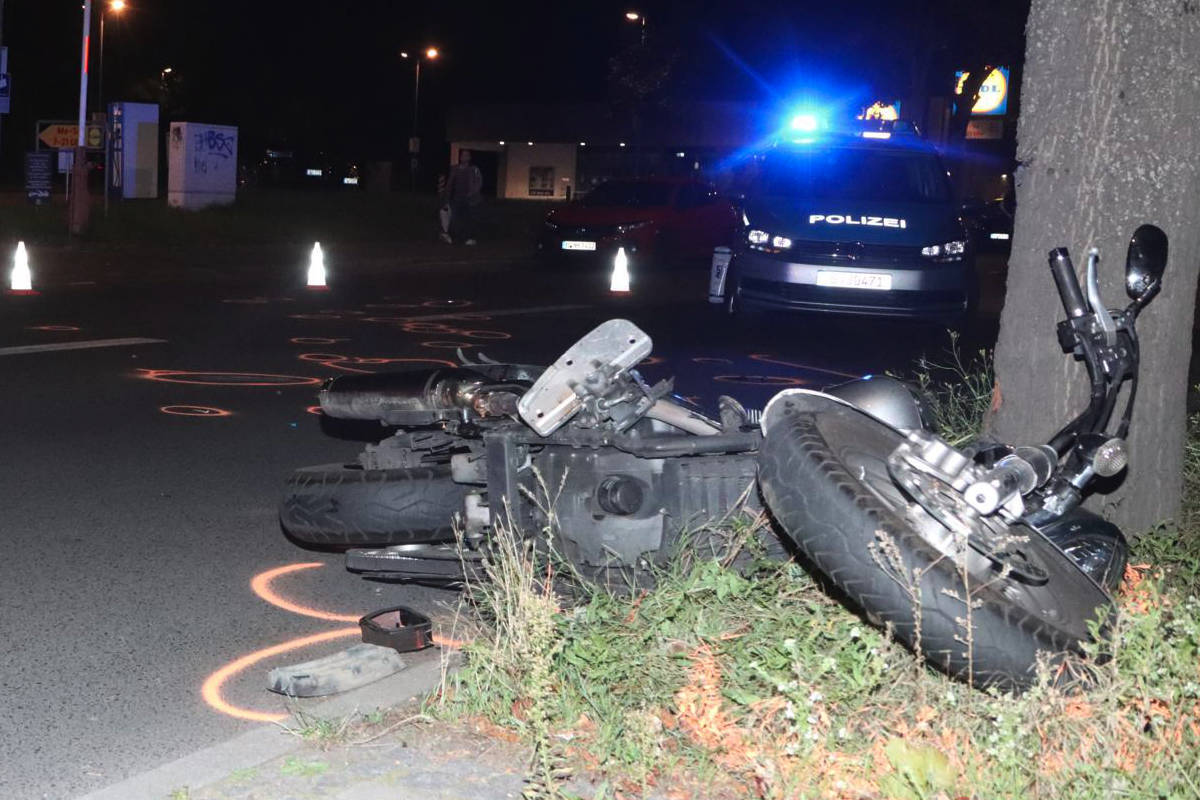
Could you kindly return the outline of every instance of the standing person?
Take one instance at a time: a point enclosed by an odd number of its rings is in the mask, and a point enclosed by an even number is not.
[[[459,151],[459,163],[451,169],[447,185],[447,192],[450,209],[450,235],[454,241],[459,241],[468,246],[475,245],[473,222],[474,207],[481,201],[482,175],[478,167],[471,163],[471,151],[464,149]]]

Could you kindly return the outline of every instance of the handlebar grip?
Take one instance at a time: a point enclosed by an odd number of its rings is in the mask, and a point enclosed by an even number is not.
[[[1060,247],[1051,251],[1048,255],[1050,269],[1068,317],[1075,318],[1084,316],[1087,312],[1087,306],[1070,257],[1066,248]]]

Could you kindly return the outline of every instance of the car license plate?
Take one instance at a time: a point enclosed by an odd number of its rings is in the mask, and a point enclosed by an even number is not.
[[[817,276],[817,285],[825,287],[882,290],[890,290],[892,285],[892,275],[885,273],[864,273],[820,270]]]
[[[563,240],[561,244],[561,249],[565,250],[588,251],[595,251],[597,247],[596,242],[592,241]]]

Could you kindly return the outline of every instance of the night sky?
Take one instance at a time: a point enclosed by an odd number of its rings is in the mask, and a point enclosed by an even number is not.
[[[168,117],[241,125],[243,142],[328,150],[369,157],[395,154],[411,126],[412,64],[398,58],[398,51],[434,43],[445,56],[422,70],[421,109],[426,135],[438,136],[445,105],[476,101],[605,101],[609,96],[608,59],[636,42],[639,28],[623,16],[630,8],[646,13],[651,46],[677,54],[667,92],[671,97],[779,102],[804,93],[857,98],[903,91],[914,52],[928,54],[938,80],[964,52],[986,46],[1018,60],[1028,0],[995,1],[983,10],[957,0],[821,2],[753,0],[702,3],[667,0],[633,4],[600,0],[553,2],[401,2],[397,0],[131,0],[122,16],[109,16],[105,50],[105,93],[108,99],[149,99],[158,89],[160,69],[170,65],[177,80]],[[6,0],[4,30],[13,81],[13,113],[3,121],[4,182],[12,183],[20,152],[30,147],[35,119],[73,117],[77,112],[81,12],[78,0]],[[90,109],[96,109],[97,45],[94,39]]]

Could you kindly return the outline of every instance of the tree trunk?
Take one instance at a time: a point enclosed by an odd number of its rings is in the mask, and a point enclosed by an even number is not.
[[[1098,501],[1105,515],[1135,535],[1177,512],[1181,496],[1187,379],[1200,253],[1200,22],[1200,0],[1033,0],[1029,18],[1018,135],[1017,210],[1007,292],[995,362],[1001,401],[988,426],[1002,440],[1023,443],[1042,442],[1084,407],[1087,384],[1084,368],[1059,350],[1053,324],[1065,316],[1047,268],[1046,253],[1056,246],[1069,245],[1077,267],[1083,268],[1087,247],[1097,245],[1103,254],[1101,289],[1110,307],[1124,306],[1124,258],[1129,235],[1138,224],[1149,222],[1164,228],[1170,238],[1170,257],[1162,293],[1141,316],[1141,382],[1130,437],[1131,463],[1122,485]]]

